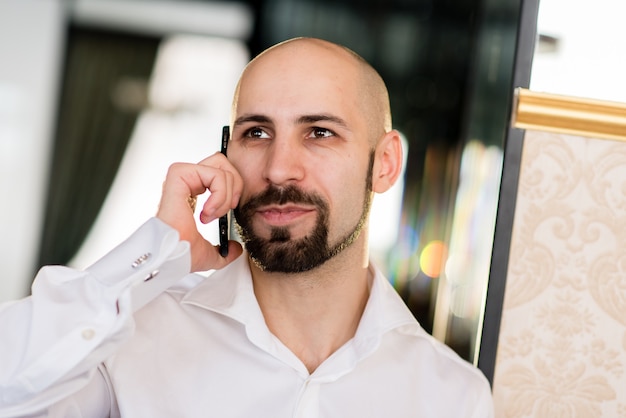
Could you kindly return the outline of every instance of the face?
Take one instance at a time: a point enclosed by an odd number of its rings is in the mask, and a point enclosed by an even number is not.
[[[371,197],[372,170],[374,158],[366,119],[359,110],[357,85],[352,67],[344,62],[328,59],[328,51],[312,50],[276,51],[248,69],[242,80],[235,105],[232,138],[229,147],[229,158],[244,179],[244,190],[235,214],[240,234],[253,260],[264,270],[291,273],[306,271],[321,265],[354,243],[366,223]]]

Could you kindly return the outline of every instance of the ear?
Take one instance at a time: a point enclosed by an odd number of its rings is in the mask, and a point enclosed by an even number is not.
[[[384,135],[378,142],[375,152],[375,156],[372,180],[372,190],[377,193],[382,193],[391,188],[398,178],[402,171],[403,155],[401,136],[397,130],[392,130]]]

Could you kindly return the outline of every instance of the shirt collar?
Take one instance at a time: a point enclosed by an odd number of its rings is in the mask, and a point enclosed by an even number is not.
[[[370,270],[373,274],[372,285],[370,291],[370,295],[355,335],[355,339],[367,339],[379,336],[391,330],[407,325],[417,325],[416,320],[404,302],[386,278],[378,268],[370,263]]]
[[[254,293],[247,253],[245,253],[223,269],[216,271],[190,291],[183,298],[182,303],[193,305],[218,313],[235,320],[243,324],[249,339],[255,344],[270,352],[275,345],[274,337],[268,329],[259,305]]]
[[[215,272],[186,294],[182,302],[222,314],[243,324],[250,341],[264,350],[284,358],[285,348],[268,329],[253,290],[252,280],[246,252],[224,269]],[[352,354],[340,356],[346,361],[345,368],[351,368],[356,361],[365,357],[375,350],[384,334],[394,329],[405,326],[420,328],[415,319],[398,294],[378,268],[370,264],[370,272],[373,277],[368,301],[354,337],[349,343],[340,350],[348,351]]]

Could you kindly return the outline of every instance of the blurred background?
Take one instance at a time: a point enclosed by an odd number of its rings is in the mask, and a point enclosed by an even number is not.
[[[372,248],[374,261],[383,269],[423,327],[470,361],[475,361],[490,265],[504,145],[513,97],[512,79],[522,0],[249,0],[245,1],[103,0],[0,0],[0,265],[4,266],[0,287],[0,302],[26,296],[38,267],[51,263],[85,268],[123,240],[156,211],[165,172],[173,161],[196,162],[218,150],[222,125],[228,124],[231,98],[238,76],[249,59],[270,45],[295,36],[316,36],[343,44],[361,54],[381,73],[389,88],[395,127],[404,134],[406,167],[403,179],[391,192],[376,197],[372,214]],[[539,33],[531,89],[626,102],[625,82],[618,86],[612,77],[626,73],[624,55],[612,49],[611,38],[626,39],[618,18],[619,0],[597,0],[592,15],[581,0],[543,0],[539,15]],[[215,225],[201,226],[209,240],[218,237]]]

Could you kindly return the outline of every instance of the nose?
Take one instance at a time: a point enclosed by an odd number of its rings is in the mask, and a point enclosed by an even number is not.
[[[278,186],[285,185],[299,181],[303,179],[305,172],[305,156],[303,150],[298,145],[297,140],[290,139],[285,137],[276,137],[266,150],[266,157],[265,166],[263,174],[265,181]]]

